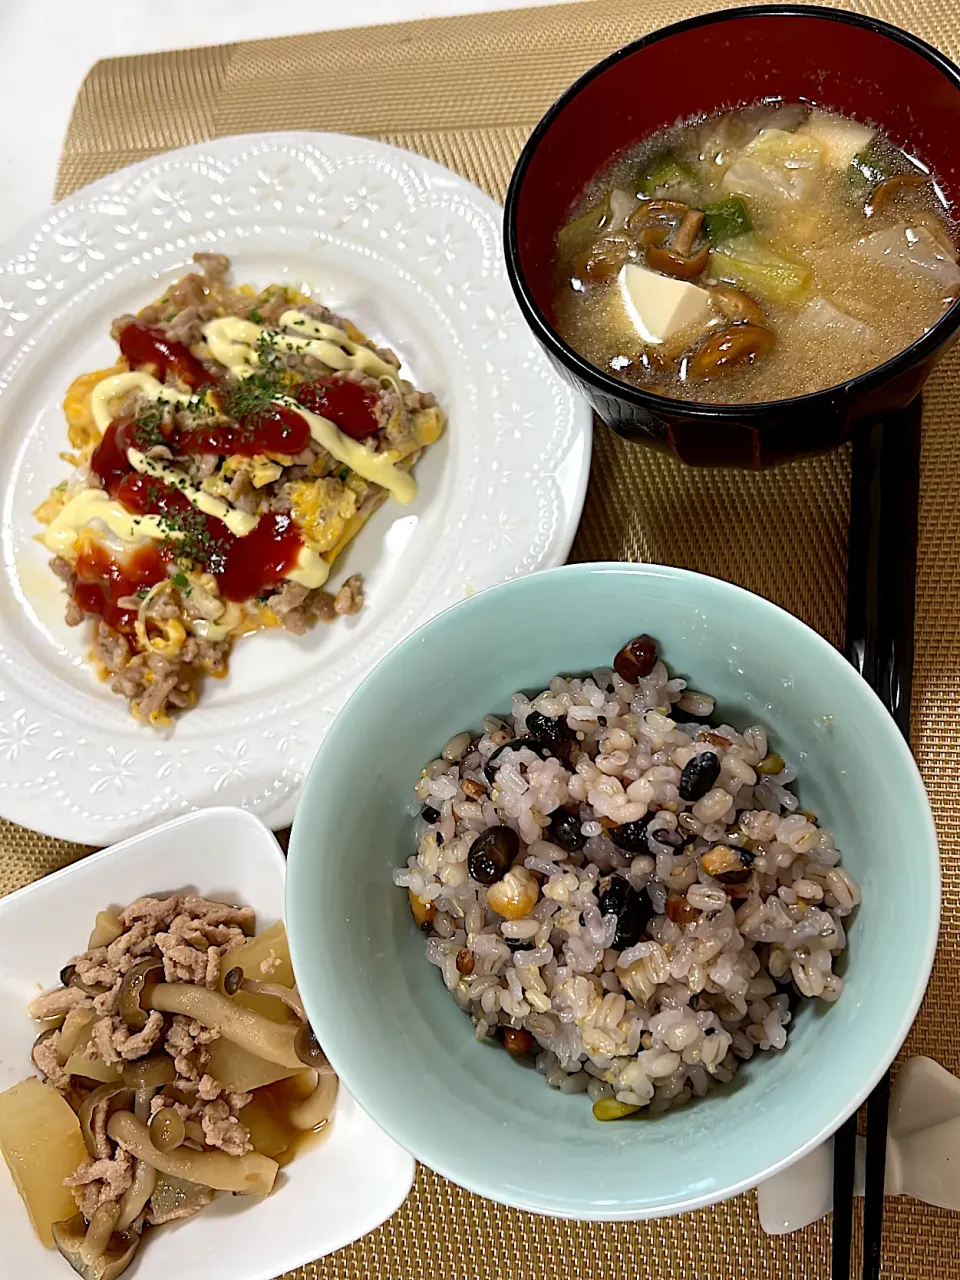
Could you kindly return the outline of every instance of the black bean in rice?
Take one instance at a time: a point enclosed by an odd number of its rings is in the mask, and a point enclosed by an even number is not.
[[[557,676],[533,699],[516,693],[509,717],[488,716],[481,736],[462,731],[422,773],[415,792],[421,812],[417,852],[395,874],[429,933],[425,952],[483,1040],[522,1030],[537,1044],[537,1067],[553,1087],[609,1102],[595,1113],[614,1116],[642,1106],[663,1111],[726,1081],[758,1050],[783,1049],[796,996],[835,1002],[844,987],[832,964],[846,946],[845,920],[860,902],[859,890],[841,865],[833,837],[797,808],[794,768],[769,749],[764,728],[714,724],[714,699],[671,677],[660,658],[633,684],[609,667],[572,680]],[[470,851],[491,828],[508,828],[518,840],[513,864],[484,862],[483,884],[470,876]]]

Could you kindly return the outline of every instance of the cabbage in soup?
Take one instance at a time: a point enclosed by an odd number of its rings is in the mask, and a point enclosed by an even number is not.
[[[591,185],[558,235],[555,317],[559,334],[593,364],[635,385],[669,396],[718,403],[753,403],[792,397],[835,385],[885,362],[929,329],[960,293],[960,269],[949,216],[933,179],[879,131],[852,119],[798,105],[766,104],[732,111],[663,131],[618,161]]]

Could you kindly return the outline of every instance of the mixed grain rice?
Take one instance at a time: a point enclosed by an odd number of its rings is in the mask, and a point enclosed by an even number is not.
[[[842,868],[832,835],[800,808],[791,787],[797,771],[769,749],[764,728],[715,724],[714,701],[670,674],[651,648],[651,670],[631,684],[609,667],[582,678],[555,677],[533,700],[516,693],[509,717],[487,716],[480,735],[463,731],[423,771],[414,793],[419,811],[417,851],[393,877],[409,894],[415,917],[429,935],[425,952],[482,1040],[498,1038],[513,1052],[530,1048],[547,1083],[563,1091],[659,1111],[704,1094],[716,1083],[726,1083],[757,1050],[783,1049],[797,996],[835,1002],[844,985],[833,964],[846,945],[845,921],[860,901],[859,889]],[[493,885],[480,884],[469,872],[468,856],[479,836],[499,825],[519,836],[512,868]],[[717,778],[697,800],[681,799],[683,768],[699,753],[713,753],[705,769]],[[624,946],[614,908],[627,897],[644,925]],[[723,882],[707,871],[725,852],[744,869]],[[531,727],[554,752],[504,745],[522,737],[537,745]],[[582,849],[570,850],[570,819],[579,824]],[[566,833],[567,850],[550,838],[558,830]],[[639,831],[642,851],[624,850],[613,839],[636,846]]]

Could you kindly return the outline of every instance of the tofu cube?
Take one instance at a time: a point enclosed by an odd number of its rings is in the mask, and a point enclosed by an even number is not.
[[[627,318],[645,343],[660,345],[681,332],[705,329],[714,316],[707,291],[691,283],[663,275],[633,263],[627,263],[621,270],[618,281],[620,299]]]

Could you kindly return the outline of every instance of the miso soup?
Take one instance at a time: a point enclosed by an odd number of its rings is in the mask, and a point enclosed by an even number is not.
[[[855,120],[804,106],[775,103],[733,110],[661,132],[615,162],[585,193],[558,234],[555,316],[558,333],[598,368],[658,394],[696,401],[745,403],[777,400],[828,388],[874,368],[907,347],[933,325],[960,293],[955,230],[934,178],[878,130]]]

